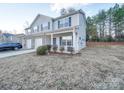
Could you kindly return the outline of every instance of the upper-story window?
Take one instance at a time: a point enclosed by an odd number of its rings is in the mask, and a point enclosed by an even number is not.
[[[43,25],[41,23],[41,31],[43,31]]]
[[[58,21],[58,28],[60,28],[60,21]]]
[[[31,30],[32,33],[37,32],[41,31],[39,30],[39,26],[34,26]]]
[[[50,29],[50,22],[48,22],[48,29]]]
[[[44,31],[48,30],[48,22],[44,22],[46,23],[43,23],[43,29]]]
[[[67,18],[65,18],[65,21],[64,26],[67,27],[69,26],[69,19]]]
[[[69,26],[71,26],[71,17],[69,17]]]
[[[39,32],[39,26],[37,26],[37,32]]]
[[[58,20],[58,28],[67,27],[71,26],[71,17],[68,17]]]
[[[38,30],[38,26],[36,26],[33,28],[34,32],[37,32]]]

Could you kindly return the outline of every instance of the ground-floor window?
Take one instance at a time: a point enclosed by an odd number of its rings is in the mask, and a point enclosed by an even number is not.
[[[61,41],[62,39],[61,43],[63,44],[60,45],[65,46],[72,46],[73,42],[72,44],[73,40],[72,42],[72,36],[66,36],[62,37]]]
[[[56,45],[56,38],[53,38],[53,45]]]
[[[62,44],[60,45],[65,46],[66,44],[66,40],[62,40]]]
[[[67,46],[72,46],[72,40],[67,40]]]

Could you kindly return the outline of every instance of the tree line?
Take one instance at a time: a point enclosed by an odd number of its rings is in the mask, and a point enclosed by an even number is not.
[[[87,40],[94,41],[124,41],[124,4],[120,5],[119,4],[115,4],[114,7],[112,7],[105,11],[104,9],[99,11],[99,13],[94,16],[90,17],[87,17]]]

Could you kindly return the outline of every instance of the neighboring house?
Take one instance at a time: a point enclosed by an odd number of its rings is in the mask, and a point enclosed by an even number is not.
[[[15,39],[15,35],[10,33],[1,33],[0,36],[0,42],[13,42]]]
[[[31,27],[26,28],[25,30],[26,34],[25,39],[26,37],[26,47],[27,49],[36,48],[39,46],[46,45],[48,44],[53,46],[56,45],[58,46],[58,52],[61,45],[65,47],[65,51],[63,52],[68,52],[68,47],[73,47],[76,54],[78,52],[83,48],[86,47],[86,20],[84,12],[81,10],[79,10],[56,18],[49,17],[44,15],[38,14],[30,26]]]
[[[15,42],[22,44],[22,45],[25,50],[26,46],[26,42],[25,35],[23,34],[16,34],[15,37]]]

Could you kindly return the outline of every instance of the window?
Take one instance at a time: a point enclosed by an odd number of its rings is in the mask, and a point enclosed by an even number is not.
[[[63,36],[62,39],[62,45],[65,46],[72,46],[73,44],[72,40],[72,36]]]
[[[71,26],[71,17],[66,17],[61,19],[60,19],[56,22],[58,22],[58,26],[57,24],[58,28],[67,27]]]
[[[50,22],[48,22],[48,29],[50,29]]]
[[[66,40],[62,40],[62,46],[66,46]]]
[[[72,44],[72,40],[67,40],[67,46],[71,46]]]
[[[60,21],[58,21],[58,28],[60,28]]]
[[[39,26],[37,26],[37,32],[39,32]]]
[[[34,30],[33,28],[31,32],[32,32],[33,34]]]
[[[69,26],[71,26],[71,17],[69,17]]]
[[[56,38],[53,38],[53,45],[56,45]]]
[[[79,40],[81,40],[81,37],[79,37]]]
[[[48,22],[44,22],[46,23],[43,23],[43,29],[44,31],[48,30]]]
[[[60,21],[60,27],[61,29],[64,25],[63,26],[64,20],[62,18]]]
[[[43,31],[43,25],[41,23],[41,31]]]
[[[60,37],[59,41],[60,39],[60,47],[62,44],[62,37]]]
[[[36,26],[33,28],[34,32],[37,32],[37,26]]]
[[[65,18],[65,24],[64,22],[66,28],[67,26],[68,28],[69,20],[68,18],[67,18]]]

